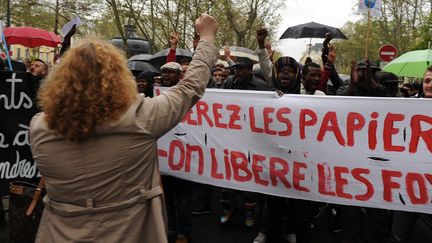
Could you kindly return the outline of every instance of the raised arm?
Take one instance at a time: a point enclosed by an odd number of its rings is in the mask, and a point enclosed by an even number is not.
[[[268,35],[268,30],[263,28],[257,31],[256,36],[257,41],[258,45],[258,49],[254,52],[258,55],[260,68],[267,82],[272,86],[273,84],[271,80],[272,80],[272,72],[273,64],[270,57],[268,47],[271,49],[271,46],[266,45],[265,40]]]
[[[167,56],[166,63],[171,62],[176,62],[176,51],[179,39],[179,33],[177,32],[172,32],[170,35],[170,48],[169,52]]]
[[[188,69],[183,78],[178,84],[165,91],[160,95],[154,98],[145,98],[141,107],[138,112],[139,120],[145,123],[146,128],[152,136],[160,137],[179,123],[189,110],[203,95],[208,81],[210,77],[210,70],[214,65],[218,58],[218,50],[214,45],[214,40],[218,25],[217,21],[212,17],[204,13],[195,23],[196,29],[200,36],[200,40]]]
[[[64,38],[60,51],[60,56],[61,56],[69,49],[70,49],[71,44],[71,40],[72,36],[76,33],[76,25],[73,25],[72,29],[68,32]]]

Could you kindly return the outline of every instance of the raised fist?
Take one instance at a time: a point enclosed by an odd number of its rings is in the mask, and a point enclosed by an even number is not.
[[[257,30],[256,35],[257,41],[264,41],[265,39],[268,35],[268,30],[264,28]]]
[[[265,48],[265,42],[264,42],[266,37],[268,36],[268,32],[267,29],[263,28],[258,30],[257,30],[256,34],[256,38],[260,49],[261,47],[261,49]]]
[[[227,61],[231,60],[231,55],[230,51],[229,46],[225,46],[223,47],[224,51],[224,60]]]
[[[217,21],[211,16],[205,13],[204,13],[196,20],[195,25],[196,30],[199,35],[201,39],[205,39],[209,41],[213,41],[216,33],[218,31],[219,25]]]
[[[172,46],[175,45],[173,46],[177,46],[179,39],[179,33],[177,32],[171,32],[170,37],[170,42]]]
[[[327,62],[334,64],[336,60],[337,55],[336,50],[337,49],[333,46],[332,46],[329,48],[329,52],[327,56]]]

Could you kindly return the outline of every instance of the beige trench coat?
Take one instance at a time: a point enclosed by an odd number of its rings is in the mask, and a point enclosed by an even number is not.
[[[71,142],[55,135],[54,131],[48,129],[43,112],[33,116],[30,127],[30,140],[33,156],[41,173],[46,179],[47,195],[44,199],[45,207],[36,240],[41,243],[92,242],[167,243],[165,213],[157,160],[157,139],[176,125],[203,94],[210,76],[210,68],[216,63],[218,51],[213,44],[202,40],[197,48],[183,81],[155,98],[145,98],[140,95],[136,101],[118,121],[97,128],[95,135],[87,141],[80,143]]]

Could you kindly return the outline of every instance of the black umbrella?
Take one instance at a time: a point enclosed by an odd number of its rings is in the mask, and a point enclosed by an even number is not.
[[[326,33],[331,33],[332,37],[342,39],[349,39],[337,28],[333,27],[313,22],[304,24],[298,25],[287,28],[280,38],[281,39],[285,39],[292,38],[296,39],[301,38],[310,38],[309,49],[309,55],[311,50],[312,38],[325,38]]]
[[[134,75],[135,76],[136,76],[140,73],[145,71],[149,72],[153,72],[154,75],[160,75],[160,73],[152,64],[144,62],[138,61],[128,61],[127,63],[129,70],[131,70]]]
[[[128,61],[135,61],[148,62],[149,60],[153,55],[149,54],[137,54],[139,55],[135,55],[129,58]]]
[[[151,57],[149,61],[152,64],[158,69],[160,69],[160,67],[166,63],[166,59],[168,55],[170,48],[158,52]],[[192,59],[192,52],[186,49],[178,48],[176,50],[176,62],[180,62],[184,60],[188,61],[189,63]]]
[[[333,27],[313,22],[308,23],[294,26],[287,28],[280,38],[280,39],[295,38],[295,39],[300,38],[325,38],[325,34],[330,32],[333,38],[345,39],[349,39],[337,28]]]

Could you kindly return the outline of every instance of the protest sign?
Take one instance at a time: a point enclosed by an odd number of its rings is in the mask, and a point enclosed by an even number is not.
[[[9,182],[13,180],[18,180],[32,182],[38,177],[38,172],[35,164],[33,160],[29,144],[29,124],[32,117],[38,110],[35,102],[36,88],[37,86],[31,74],[23,72],[0,72],[0,141],[0,196],[9,194]]]
[[[399,210],[432,213],[432,111],[430,107],[432,100],[422,99],[288,95],[279,98],[270,92],[207,90],[205,96],[191,110],[181,123],[158,141],[158,154],[160,166],[163,173],[189,180],[213,185],[286,197],[340,204]]]
[[[62,27],[62,36],[65,37],[72,29],[74,25],[77,27],[81,24],[81,20],[79,16],[76,16]]]

